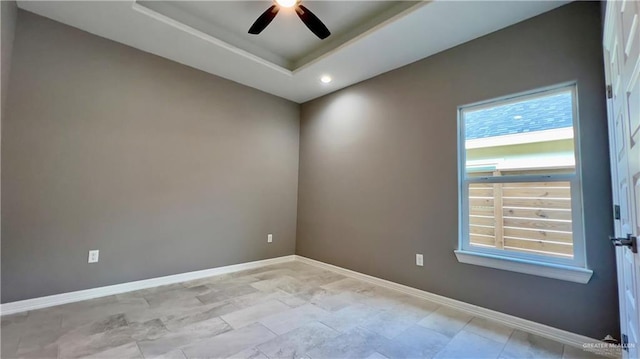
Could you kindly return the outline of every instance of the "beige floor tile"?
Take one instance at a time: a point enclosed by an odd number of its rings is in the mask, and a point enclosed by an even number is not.
[[[291,262],[158,287],[2,317],[1,358],[116,358],[175,359],[223,357],[265,359],[292,357],[300,359],[345,358],[473,358],[549,358],[566,359],[583,358],[594,359],[598,357],[577,348],[565,347],[560,343],[523,332],[415,297],[298,262]]]
[[[446,307],[441,307],[423,319],[418,322],[418,324],[425,327],[452,337],[456,335],[461,330],[462,330],[473,317],[470,315],[454,309]]]
[[[322,344],[310,350],[307,354],[312,358],[364,358],[372,354],[385,339],[379,335],[359,328],[353,330],[326,341]]]
[[[19,332],[11,332],[13,333],[5,332],[4,328],[0,334],[1,341],[0,342],[0,358],[4,358],[15,357],[17,352],[20,338]]]
[[[329,284],[346,278],[345,276],[332,272],[324,270],[318,271],[304,271],[297,273],[295,277],[308,284],[312,286],[320,286]]]
[[[257,322],[263,318],[290,309],[290,307],[279,301],[275,300],[270,300],[263,303],[221,316],[223,320],[230,324],[233,328],[237,329],[250,324]]]
[[[168,330],[175,332],[188,325],[225,315],[241,309],[240,307],[230,302],[222,302],[190,308],[186,311],[182,311],[162,316],[160,319]]]
[[[258,290],[265,292],[268,292],[276,290],[282,290],[290,294],[302,291],[311,288],[303,282],[299,280],[288,275],[282,275],[280,276],[268,277],[268,279],[263,279],[257,282],[251,283],[251,286]]]
[[[420,298],[406,295],[406,296],[401,297],[400,301],[394,306],[394,310],[399,310],[403,312],[413,313],[416,315],[421,316],[421,320],[435,311],[439,309],[440,305],[436,303]]]
[[[466,358],[483,359],[493,359],[497,358],[503,348],[504,344],[499,342],[494,341],[470,332],[462,330],[452,339],[442,351],[435,355],[434,359]]]
[[[144,359],[144,358],[137,345],[135,342],[116,347],[86,357],[86,359],[112,359],[116,358],[121,359]]]
[[[515,330],[511,336],[499,358],[508,359],[526,358],[547,359],[560,359],[563,354],[563,344],[556,342],[552,340],[518,330]]]
[[[187,358],[224,358],[264,343],[276,337],[276,335],[260,324],[252,324],[239,329],[227,332],[206,340],[187,346],[182,349]]]
[[[258,346],[258,349],[270,359],[291,358],[298,358],[306,354],[308,350],[340,335],[340,333],[318,322],[311,322],[308,324],[298,328]]]
[[[105,351],[109,349],[133,342],[134,341],[128,333],[101,333],[87,336],[82,335],[78,335],[71,337],[65,336],[60,340],[59,349],[59,356],[65,358],[78,358],[88,356]]]
[[[145,357],[151,357],[163,355],[177,349],[215,336],[233,330],[228,324],[218,317],[215,317],[210,319],[193,323],[154,339],[138,341],[138,344],[142,352]]]
[[[209,287],[213,290],[218,290],[226,288],[230,286],[236,285],[249,284],[253,282],[260,280],[249,275],[240,276],[235,273],[226,274],[199,279],[181,283],[185,287],[193,287],[201,285],[205,285]]]
[[[375,290],[376,286],[362,281],[351,278],[345,278],[331,283],[326,285],[321,286],[321,288],[328,289],[333,291],[344,292],[351,292],[356,293],[367,294]]]
[[[238,359],[271,359],[266,356],[266,355],[255,348],[250,348],[242,351],[229,356],[229,358]]]
[[[398,311],[381,309],[378,313],[368,318],[361,324],[359,326],[368,330],[379,334],[389,339],[392,339],[396,337],[407,329],[411,327],[419,321],[420,317]]]
[[[22,323],[26,320],[28,316],[28,312],[20,312],[22,313],[18,313],[9,315],[5,315],[0,318],[1,328],[4,329],[7,327],[21,323]]]
[[[15,356],[1,357],[8,359],[12,358],[27,359],[54,359],[58,358],[58,351],[59,353],[58,345],[53,344],[31,351],[22,353]]]
[[[496,322],[491,321],[487,319],[475,317],[465,326],[464,330],[484,337],[501,343],[506,343],[513,332],[514,329]]]
[[[305,305],[290,309],[261,319],[260,322],[276,334],[281,335],[311,322],[324,319],[331,314],[331,313],[312,304],[307,304]]]
[[[145,312],[149,307],[147,301],[141,297],[127,297],[114,301],[110,301],[106,303],[102,303],[96,300],[91,300],[91,305],[80,306],[84,302],[74,303],[78,306],[68,307],[64,308],[63,312],[62,327],[66,329],[79,327],[91,322],[102,319],[108,316],[124,313],[138,313]],[[145,318],[148,320],[154,318]]]
[[[187,359],[183,352],[179,349],[176,349],[169,352],[162,354],[158,356],[145,356],[145,359]]]
[[[240,308],[246,308],[250,307],[272,300],[276,300],[284,303],[292,307],[301,305],[307,303],[301,301],[294,296],[281,290],[277,289],[277,290],[266,292],[258,291],[248,294],[232,298],[230,301]]]
[[[389,359],[389,358],[383,355],[378,352],[374,352],[365,359]]]
[[[445,347],[452,339],[444,334],[416,325],[409,328],[392,340],[385,341],[377,350],[381,354],[390,359],[410,358],[431,358]]]
[[[201,302],[206,304],[210,303],[214,303],[228,300],[237,297],[249,294],[259,292],[252,285],[246,284],[232,286],[227,288],[209,292],[205,294],[199,295],[197,297]]]
[[[380,287],[373,287],[370,289],[366,286],[356,290],[356,294],[358,294],[358,301],[363,304],[380,309],[390,309],[399,305],[404,300],[408,300],[407,295],[403,293],[386,288]]]
[[[330,316],[320,320],[321,322],[338,331],[345,333],[352,330],[357,327],[364,324],[376,316],[380,311],[380,309],[374,308],[359,304],[355,304],[332,313]]]
[[[296,294],[297,297],[310,303],[329,311],[336,311],[352,305],[355,303],[359,303],[355,298],[354,294],[349,292],[338,292],[319,287],[313,289],[301,292]]]

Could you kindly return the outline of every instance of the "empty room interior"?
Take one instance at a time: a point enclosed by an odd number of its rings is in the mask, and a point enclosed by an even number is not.
[[[246,0],[226,1],[1,1],[1,167],[0,345],[2,358],[232,358],[381,359],[410,358],[581,359],[640,357],[640,258],[636,245],[640,229],[640,2],[636,0],[582,1],[528,1]]]

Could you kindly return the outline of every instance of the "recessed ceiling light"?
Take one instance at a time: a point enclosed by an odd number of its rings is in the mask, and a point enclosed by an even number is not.
[[[329,75],[323,75],[320,79],[321,82],[324,83],[329,83],[333,80],[332,79]]]
[[[280,6],[285,8],[289,8],[294,6],[297,2],[297,0],[276,0],[276,3]]]

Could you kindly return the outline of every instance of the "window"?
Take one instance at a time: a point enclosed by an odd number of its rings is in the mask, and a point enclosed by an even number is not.
[[[456,255],[461,262],[492,267],[584,283],[588,282],[592,272],[586,268],[582,219],[580,173],[577,132],[576,85],[571,84],[466,106],[459,107],[460,209],[460,244]]]

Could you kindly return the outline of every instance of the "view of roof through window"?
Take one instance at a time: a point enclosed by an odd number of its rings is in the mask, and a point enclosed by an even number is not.
[[[566,91],[549,96],[533,98],[528,100],[510,103],[492,107],[475,110],[465,111],[465,134],[467,140],[548,130],[561,128],[572,127],[573,123],[572,114],[572,95],[570,91]]]
[[[464,124],[464,130],[466,154],[466,173],[483,176],[499,171],[500,175],[516,175],[527,174],[531,171],[544,171],[548,173],[573,172],[575,167],[574,136],[573,122],[574,122],[573,88],[567,87],[562,89],[482,104],[463,108],[461,113]]]

